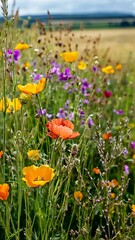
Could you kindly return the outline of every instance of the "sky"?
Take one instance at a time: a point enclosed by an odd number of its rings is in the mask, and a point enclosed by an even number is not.
[[[35,14],[46,14],[48,9],[49,10],[51,14],[58,13],[87,13],[100,11],[110,11],[125,12],[134,13],[135,15],[135,0],[8,0],[8,8],[9,16],[14,2],[15,4],[15,10],[19,9],[19,11],[20,15]]]

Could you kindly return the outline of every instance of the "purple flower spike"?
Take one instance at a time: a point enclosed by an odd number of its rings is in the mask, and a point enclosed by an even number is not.
[[[126,175],[129,175],[129,166],[128,165],[124,165],[124,171]]]
[[[90,118],[88,121],[88,126],[90,127],[94,125],[94,123],[92,119]]]
[[[130,146],[132,149],[135,149],[135,141],[131,141]]]

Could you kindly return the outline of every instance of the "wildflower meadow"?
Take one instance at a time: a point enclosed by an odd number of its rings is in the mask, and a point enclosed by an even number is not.
[[[0,240],[98,240],[107,239],[124,240],[135,239],[135,93],[135,70],[133,58],[115,59],[115,50],[112,57],[108,56],[108,52],[100,49],[100,38],[85,41],[86,37],[81,37],[83,45],[74,42],[74,37],[76,33],[60,25],[59,29],[55,30],[49,19],[47,28],[38,21],[28,30],[25,25],[17,26],[17,16],[8,18],[7,1],[1,0],[4,23],[0,25],[0,139]]]

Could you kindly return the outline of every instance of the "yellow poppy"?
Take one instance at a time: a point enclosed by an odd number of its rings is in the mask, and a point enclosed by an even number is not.
[[[39,155],[39,150],[29,150],[27,153],[29,159],[34,160],[39,160],[40,154]]]
[[[32,95],[32,94],[21,93],[19,98],[21,103],[24,104],[25,104],[31,99]]]
[[[132,207],[132,212],[134,212],[135,214],[135,204],[133,204]]]
[[[74,196],[75,200],[80,201],[82,201],[83,196],[82,192],[78,191],[76,191],[75,193],[74,191]]]
[[[9,104],[9,105],[6,111],[8,113],[12,113],[20,110],[22,105],[21,104],[20,100],[18,98],[14,98]]]
[[[86,63],[84,61],[80,61],[78,64],[78,69],[81,70],[85,70],[87,67]]]
[[[35,83],[29,83],[23,86],[19,84],[18,86],[17,86],[20,92],[27,94],[35,94],[33,95],[37,94],[42,91],[45,87],[46,80],[45,78],[41,78],[43,79],[39,80],[37,84]]]
[[[30,68],[31,66],[29,62],[25,62],[22,67],[25,68]]]
[[[42,165],[39,167],[38,167],[34,165],[31,166],[25,167],[24,167],[22,171],[25,177],[22,178],[22,180],[26,182],[27,186],[31,187],[35,187],[42,186],[48,182],[50,182],[53,178],[55,174],[54,173],[54,169],[49,167],[48,165]]]
[[[107,66],[102,68],[102,72],[106,73],[107,74],[113,74],[115,72],[112,66],[110,65]]]
[[[8,98],[7,97],[5,102],[4,103],[4,99],[0,100],[0,111],[5,111],[5,109],[7,113],[13,113],[20,110],[21,106],[22,106],[21,103],[18,98],[14,98],[12,101]],[[6,105],[5,107],[5,103],[6,101]]]
[[[15,50],[22,50],[29,49],[29,45],[25,43],[19,43],[15,46]]]
[[[63,57],[63,59],[67,62],[71,63],[77,60],[78,58],[78,52],[64,52],[59,55],[62,57]]]

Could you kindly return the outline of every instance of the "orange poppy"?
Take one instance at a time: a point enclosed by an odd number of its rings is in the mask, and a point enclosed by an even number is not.
[[[100,169],[96,167],[94,169],[93,167],[93,171],[95,174],[99,174],[100,173]]]
[[[2,158],[4,153],[3,151],[0,151],[0,158]]]
[[[18,87],[19,91],[24,93],[27,94],[35,94],[33,95],[37,94],[42,91],[45,87],[46,80],[45,78],[41,78],[43,79],[39,80],[37,84],[33,83],[29,83],[23,86],[19,84],[17,87]]]
[[[72,63],[73,62],[77,60],[78,58],[78,52],[64,52],[59,55],[62,56],[65,61],[68,62]]]
[[[75,193],[74,191],[74,196],[75,200],[80,201],[82,200],[83,196],[83,195],[80,191],[76,191]]]
[[[74,126],[74,124],[68,120],[62,119],[64,118],[60,118],[58,119],[54,119],[50,122],[47,123],[46,126],[48,128],[49,132],[48,131],[47,135],[54,139],[60,138],[65,140],[66,139],[72,139],[78,137],[80,135],[79,132],[73,132]]]
[[[111,182],[109,180],[108,185],[113,188],[118,186],[118,181],[116,179],[112,179]]]
[[[109,131],[108,133],[104,133],[102,136],[104,140],[109,140],[112,136],[112,135]]]
[[[42,165],[39,167],[38,167],[34,165],[31,166],[25,167],[24,167],[22,171],[25,177],[22,178],[22,180],[26,182],[27,186],[31,187],[35,187],[42,186],[48,182],[50,182],[53,178],[55,174],[54,173],[54,169],[49,167],[48,165]]]
[[[2,184],[0,184],[0,199],[3,201],[7,200],[7,199],[9,195],[9,185],[6,183]]]

